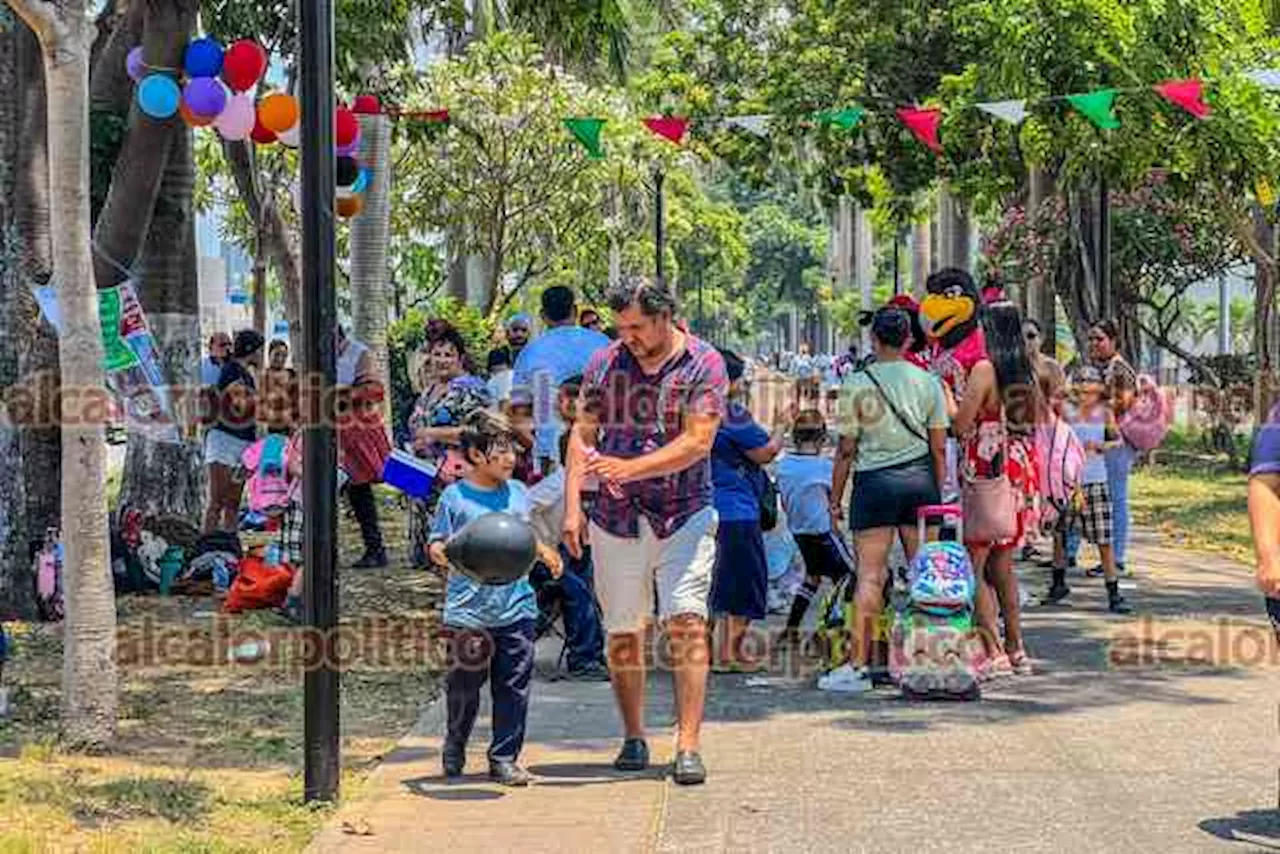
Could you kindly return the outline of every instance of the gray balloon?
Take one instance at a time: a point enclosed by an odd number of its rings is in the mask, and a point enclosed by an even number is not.
[[[530,524],[508,513],[494,512],[480,517],[467,524],[447,542],[445,550],[450,563],[460,571],[482,584],[497,585],[512,583],[528,573],[537,559],[536,538]]]

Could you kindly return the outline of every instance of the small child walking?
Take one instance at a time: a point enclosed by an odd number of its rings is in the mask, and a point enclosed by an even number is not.
[[[464,773],[466,746],[478,714],[481,688],[490,680],[493,705],[492,738],[488,753],[490,779],[507,786],[527,786],[532,778],[517,762],[524,740],[535,648],[536,597],[527,576],[506,585],[484,585],[452,569],[448,576],[443,621],[453,638],[446,685],[447,733],[442,758],[444,774],[452,778]],[[442,493],[429,534],[428,556],[437,567],[450,567],[445,548],[449,539],[474,519],[497,511],[530,521],[530,496],[526,485],[512,479],[516,461],[513,431],[506,418],[483,409],[468,416],[463,426],[460,445],[470,468],[464,479],[450,485]],[[557,550],[539,543],[538,556],[557,578],[563,569]]]
[[[805,581],[793,600],[786,631],[789,638],[794,638],[824,577],[836,582],[853,571],[853,562],[848,549],[832,529],[831,493],[834,460],[821,455],[827,432],[824,416],[818,409],[805,409],[796,416],[792,436],[796,451],[785,454],[777,465],[776,478],[789,529],[795,540],[805,564]],[[855,588],[851,584],[848,588],[850,596]]]
[[[1109,491],[1104,452],[1120,445],[1122,441],[1114,414],[1105,401],[1105,385],[1101,375],[1095,368],[1085,367],[1077,375],[1073,388],[1077,403],[1074,413],[1067,411],[1066,417],[1086,451],[1082,480],[1083,500],[1075,512],[1064,513],[1055,537],[1054,562],[1052,585],[1045,598],[1047,604],[1059,604],[1071,593],[1066,581],[1066,536],[1077,526],[1085,540],[1097,546],[1101,555],[1109,608],[1112,613],[1127,614],[1131,609],[1119,592],[1118,572],[1112,541],[1112,523],[1113,507]]]

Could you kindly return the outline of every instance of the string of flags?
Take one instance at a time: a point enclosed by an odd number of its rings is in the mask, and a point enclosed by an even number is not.
[[[254,39],[239,40],[226,49],[213,38],[203,37],[186,46],[182,69],[160,68],[145,63],[140,45],[129,52],[126,62],[128,73],[137,84],[136,98],[143,113],[160,121],[179,115],[191,127],[213,126],[224,139],[297,147],[300,141],[300,107],[296,97],[284,92],[270,92],[255,102],[251,93],[267,70],[267,53]],[[1012,99],[976,103],[970,107],[1015,127],[1030,117],[1032,106],[1061,101],[1101,130],[1116,130],[1122,125],[1114,107],[1118,95],[1151,92],[1200,121],[1210,118],[1212,109],[1205,99],[1206,81],[1192,77],[1126,89],[1111,88],[1035,99]],[[449,109],[408,110],[380,104],[372,95],[356,97],[350,109],[339,103],[335,110],[335,140],[338,158],[338,213],[345,217],[355,216],[362,209],[361,194],[372,176],[354,159],[360,143],[359,114],[384,114],[394,118],[446,125],[452,122]],[[941,158],[945,154],[940,134],[945,110],[940,106],[898,106],[894,116],[920,143]],[[605,158],[604,133],[608,119],[594,116],[564,117],[563,126],[593,160]],[[818,111],[807,117],[801,125],[825,127],[842,132],[856,132],[869,113],[857,103]],[[654,115],[641,120],[651,133],[673,144],[682,146],[694,122],[689,117]],[[698,120],[706,124],[736,129],[761,137],[770,135],[773,114],[750,114]],[[1246,72],[1243,76],[1265,89],[1280,90],[1280,69],[1259,69]]]

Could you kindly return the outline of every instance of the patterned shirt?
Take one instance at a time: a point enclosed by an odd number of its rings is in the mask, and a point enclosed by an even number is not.
[[[605,456],[629,459],[651,453],[675,440],[683,431],[685,414],[724,415],[729,384],[724,361],[714,346],[687,334],[685,348],[652,374],[646,374],[627,348],[617,341],[595,353],[585,369],[580,405],[599,420],[601,431],[597,449]],[[602,488],[590,513],[592,521],[613,536],[634,538],[639,536],[639,518],[643,514],[658,538],[669,538],[690,518],[712,503],[712,480],[709,457],[699,460],[681,472],[622,485],[619,498]]]

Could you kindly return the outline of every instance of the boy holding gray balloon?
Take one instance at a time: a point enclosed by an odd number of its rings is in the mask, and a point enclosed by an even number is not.
[[[446,777],[460,777],[466,765],[465,749],[479,709],[481,688],[491,678],[493,703],[492,739],[488,754],[490,779],[508,786],[527,786],[531,777],[517,762],[524,738],[534,658],[534,631],[537,614],[536,597],[527,577],[529,567],[512,566],[513,574],[522,572],[513,582],[483,583],[452,564],[446,550],[450,540],[475,520],[493,513],[505,513],[527,523],[531,515],[528,488],[512,478],[516,460],[512,430],[507,419],[483,409],[472,414],[464,423],[460,446],[470,468],[464,479],[449,486],[441,495],[430,532],[428,553],[434,565],[449,569],[443,620],[453,639],[446,685],[448,724],[442,759]],[[562,570],[559,552],[539,544],[536,555],[558,577]]]

